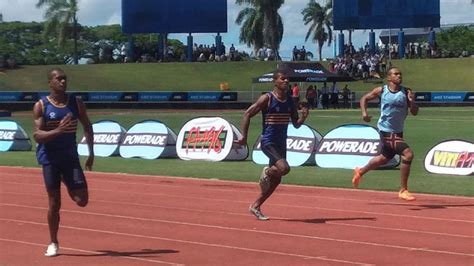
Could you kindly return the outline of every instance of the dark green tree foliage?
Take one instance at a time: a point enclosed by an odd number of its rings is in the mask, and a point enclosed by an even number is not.
[[[73,59],[75,64],[78,64],[78,35],[79,27],[77,19],[78,5],[78,0],[39,0],[35,7],[39,8],[46,7],[46,10],[44,16],[46,20],[46,25],[44,31],[45,38],[49,38],[51,34],[56,33],[59,47],[63,48],[69,36],[72,32],[72,38],[74,43],[73,50]]]
[[[250,47],[253,45],[254,55],[258,49],[266,45],[272,49],[275,53],[277,58],[279,58],[279,54],[278,52],[283,36],[284,29],[282,19],[277,10],[284,4],[284,0],[236,0],[236,4],[241,5],[247,4],[249,6],[240,11],[235,21],[238,25],[242,25],[240,32],[239,41],[246,44]]]
[[[310,0],[306,7],[302,11],[304,25],[311,25],[305,37],[306,42],[312,35],[312,40],[317,43],[318,47],[319,62],[322,60],[322,47],[327,40],[329,46],[332,42],[332,0],[326,2],[325,6],[322,6],[314,0]]]
[[[457,26],[446,30],[442,30],[436,37],[437,49],[441,54],[442,57],[454,57],[465,56],[474,54],[474,27],[461,26]]]

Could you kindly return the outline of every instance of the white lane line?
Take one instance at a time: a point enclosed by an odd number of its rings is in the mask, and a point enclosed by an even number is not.
[[[166,206],[162,205],[150,204],[144,204],[127,202],[123,202],[103,200],[90,200],[90,203],[96,203],[94,202],[104,203],[108,205],[113,204],[117,205],[134,206],[155,208],[164,209],[184,211],[186,212],[220,214],[238,216],[244,216],[248,218],[249,214],[240,212],[239,213],[210,210],[201,210],[193,208],[173,207]],[[327,221],[324,223],[340,226],[344,226],[364,228],[374,229],[379,230],[392,231],[414,233],[433,235],[445,236],[449,237],[468,238],[474,238],[474,235],[464,235],[445,233],[427,231],[419,230],[413,230],[400,228],[386,227],[352,224],[334,221]],[[273,217],[272,218],[284,221],[292,219],[293,218],[287,217]],[[26,196],[26,193],[18,193],[6,192],[3,194],[21,195]],[[28,196],[43,197],[45,195],[36,194],[28,194]]]
[[[474,220],[451,219],[447,218],[442,218],[422,216],[412,215],[408,215],[396,213],[386,213],[355,210],[340,209],[319,207],[313,206],[305,206],[301,205],[297,206],[293,205],[272,203],[268,203],[267,205],[292,208],[316,210],[334,211],[348,213],[354,213],[376,215],[383,216],[400,217],[404,217],[420,219],[453,222],[470,223],[474,224]],[[248,203],[247,201],[243,201],[226,199],[220,199],[216,198],[206,197],[184,196],[180,194],[154,193],[136,193],[128,191],[115,190],[97,189],[90,189],[91,192],[96,191],[111,193],[116,193],[114,194],[123,193],[129,195],[159,196],[166,197],[182,199],[196,200],[211,201],[215,202],[216,201],[238,203]],[[408,205],[406,206],[419,207],[423,207],[416,205]],[[349,199],[337,198],[341,200],[349,201]],[[29,185],[27,184],[21,184],[24,185]]]
[[[120,258],[132,260],[142,261],[168,265],[181,266],[185,265],[186,264],[181,264],[175,263],[156,260],[142,258],[130,256],[114,256],[114,258]],[[60,250],[65,250],[83,253],[97,255],[104,255],[104,253],[102,252],[93,251],[67,247],[62,246],[61,245]],[[38,246],[44,247],[46,245],[43,244],[32,242],[9,239],[1,238],[0,237],[0,241],[9,242],[13,243],[29,245]],[[12,220],[10,221],[17,222],[21,222],[23,221],[18,221]],[[24,223],[28,223],[30,222],[26,222]],[[58,254],[61,255],[61,253]]]
[[[263,253],[275,255],[279,255],[299,258],[304,259],[311,259],[328,261],[342,263],[357,265],[372,265],[370,264],[357,262],[326,258],[327,257],[318,256],[318,257],[299,254],[257,249],[218,244],[184,240],[167,238],[162,237],[158,237],[146,235],[134,234],[111,231],[94,229],[90,228],[83,228],[77,227],[60,225],[62,229],[69,229],[74,230],[91,232],[108,234],[131,237],[149,239],[158,240],[188,244],[230,249],[243,251],[250,252]],[[0,218],[0,221],[16,222],[20,223],[24,223],[36,225],[47,226],[47,223],[40,223],[36,222],[19,220],[11,219],[6,219]]]
[[[113,218],[125,219],[141,221],[173,224],[198,227],[209,228],[233,231],[247,232],[290,237],[321,240],[361,245],[364,245],[405,250],[413,251],[419,248],[415,247],[399,246],[398,245],[382,244],[372,242],[360,241],[313,236],[309,235],[305,235],[286,233],[267,231],[261,230],[240,228],[221,226],[185,222],[181,222],[159,219],[144,218],[119,215],[114,215],[101,213],[67,210],[61,210],[65,212],[101,216]],[[474,254],[455,252],[441,250],[423,249],[422,252],[436,253],[454,255],[474,257]],[[0,205],[36,209],[47,210],[47,208],[12,204],[5,204],[1,203]],[[8,219],[4,219],[0,218],[0,220],[10,220]]]

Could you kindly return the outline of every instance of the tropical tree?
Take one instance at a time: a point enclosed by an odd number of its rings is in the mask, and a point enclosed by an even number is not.
[[[74,53],[73,51],[74,64],[78,64],[77,51],[77,38],[78,40],[77,32],[78,24],[77,19],[78,5],[77,0],[39,0],[36,6],[38,8],[47,7],[44,16],[47,21],[46,22],[44,33],[46,37],[55,32],[58,32],[58,45],[63,48],[64,46],[71,23],[72,23],[72,27],[74,44]]]
[[[285,0],[236,0],[236,4],[240,5],[247,4],[250,6],[240,11],[235,21],[238,25],[242,25],[240,32],[239,41],[253,47],[256,54],[256,51],[264,46],[268,46],[275,52],[276,58],[280,58],[278,52],[283,35],[284,28],[281,16],[278,14],[278,10],[283,4]]]
[[[319,61],[323,60],[322,59],[322,47],[327,40],[329,47],[332,42],[332,0],[326,2],[325,6],[322,6],[314,0],[310,0],[306,7],[302,11],[304,25],[311,24],[306,35],[305,40],[306,42],[312,35],[312,41],[317,42],[318,48]]]
[[[283,33],[283,25],[281,17],[278,13],[278,9],[284,4],[284,0],[259,0],[260,7],[264,14],[264,19],[263,32],[264,42],[272,48],[275,53],[279,59],[278,51],[282,39]]]
[[[240,11],[235,21],[235,24],[242,25],[240,29],[239,39],[240,43],[245,43],[249,47],[253,47],[254,55],[256,55],[258,50],[264,46],[263,35],[261,34],[263,30],[263,13],[255,7],[247,7]]]

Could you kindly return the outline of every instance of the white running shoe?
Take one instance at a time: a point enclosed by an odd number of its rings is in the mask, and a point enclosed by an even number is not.
[[[57,243],[51,243],[50,246],[49,244],[45,253],[45,256],[49,257],[53,257],[58,255],[58,253],[59,247]]]
[[[269,220],[269,218],[263,215],[259,209],[253,208],[251,205],[249,208],[249,212],[253,214],[258,220],[264,221]]]

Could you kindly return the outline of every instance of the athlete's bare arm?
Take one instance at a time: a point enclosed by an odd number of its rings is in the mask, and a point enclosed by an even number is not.
[[[92,166],[94,161],[93,138],[93,130],[92,125],[88,116],[86,110],[85,104],[80,99],[76,99],[78,108],[79,116],[78,118],[82,125],[83,126],[84,134],[89,151],[89,156],[85,164],[85,169],[89,171],[92,170]]]
[[[411,89],[407,88],[407,89],[408,107],[410,111],[411,114],[415,116],[418,114],[419,108],[416,104],[415,101],[415,94]]]
[[[44,128],[45,126],[43,118],[43,105],[41,101],[38,101],[34,106],[33,110],[34,124],[34,128],[33,137],[37,143],[43,143],[48,142],[52,140],[63,133],[70,125],[72,117],[68,115],[61,120],[57,128],[49,131],[45,131]]]
[[[267,110],[269,103],[269,97],[267,94],[263,94],[265,95],[260,96],[258,100],[248,108],[245,112],[241,123],[242,137],[235,141],[236,144],[243,145],[247,144],[248,131],[251,118],[263,110]]]
[[[376,99],[380,97],[382,92],[382,87],[376,87],[370,92],[361,97],[360,102],[360,106],[362,113],[363,120],[366,122],[370,122],[372,116],[369,116],[368,113],[367,108],[369,100],[370,101]]]
[[[298,111],[294,108],[291,114],[291,119],[292,123],[295,128],[299,128],[304,122],[307,117],[308,117],[309,113],[308,107],[302,107],[301,112],[301,116],[298,115]]]

